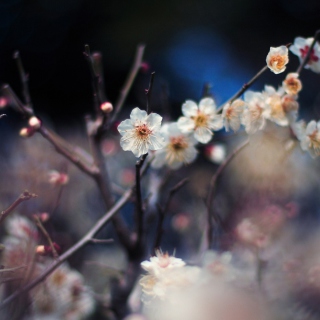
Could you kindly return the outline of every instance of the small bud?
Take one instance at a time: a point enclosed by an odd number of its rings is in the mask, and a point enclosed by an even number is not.
[[[20,136],[24,138],[27,138],[32,136],[35,132],[35,130],[33,128],[29,127],[25,128],[22,128],[19,133]]]
[[[4,97],[0,97],[0,108],[3,108],[7,106],[8,102],[8,100]]]
[[[222,144],[217,144],[213,145],[208,145],[205,150],[206,155],[209,160],[214,163],[219,164],[223,162],[225,160],[226,156],[226,147]]]
[[[36,130],[37,129],[39,129],[41,125],[41,121],[36,117],[34,116],[30,118],[28,124],[29,122],[30,127],[31,127]]]
[[[38,245],[40,246],[37,246],[35,251],[36,253],[36,254],[44,256],[50,255],[52,254],[52,250],[51,246],[42,245]],[[61,247],[57,244],[54,241],[53,246],[57,253],[60,253],[61,251]]]
[[[35,253],[39,255],[46,255],[45,245],[44,247],[44,245],[40,245],[36,247]]]
[[[47,222],[49,220],[50,216],[47,212],[44,212],[39,214],[39,218],[41,221],[42,222]]]
[[[109,113],[113,111],[113,105],[109,102],[103,102],[100,106],[101,111],[103,111],[105,113]]]
[[[48,175],[49,175],[49,183],[56,185],[63,185],[67,184],[69,180],[69,176],[65,173],[59,172],[55,170],[51,170]]]
[[[142,62],[140,68],[142,72],[146,73],[150,70],[150,66],[149,63],[145,62]]]

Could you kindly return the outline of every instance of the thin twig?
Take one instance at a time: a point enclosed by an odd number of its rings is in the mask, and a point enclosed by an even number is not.
[[[98,239],[92,238],[94,239],[90,239],[90,242],[96,244],[107,244],[112,243],[115,241],[112,239]]]
[[[300,74],[304,67],[309,61],[309,59],[312,53],[313,49],[320,34],[320,30],[317,30],[315,33],[313,41],[310,46],[306,55],[300,64],[296,72],[296,73]]]
[[[227,166],[236,155],[247,146],[249,145],[249,140],[247,140],[239,146],[231,153],[226,158],[220,165],[213,176],[212,177],[210,181],[208,194],[207,196],[206,203],[208,218],[208,228],[207,233],[208,247],[210,248],[212,244],[212,236],[213,228],[211,210],[211,206],[213,201],[216,184],[217,180],[220,176]],[[217,223],[221,223],[220,218],[217,214],[215,218],[216,222]]]
[[[120,92],[118,99],[115,104],[115,107],[113,115],[109,123],[113,123],[117,117],[121,110],[125,101],[134,81],[139,70],[141,66],[142,61],[145,48],[145,45],[140,45],[137,47],[136,54],[134,60],[134,62],[130,71],[123,87]]]
[[[211,91],[210,93],[212,87],[211,83],[208,82],[204,84],[202,92],[202,98],[208,97],[212,97]]]
[[[60,257],[59,256],[56,250],[52,240],[46,229],[44,227],[41,221],[37,215],[34,215],[33,217],[35,222],[37,226],[45,237],[49,244],[52,251],[53,258],[56,260]]]
[[[155,75],[155,72],[152,72],[151,75],[148,89],[145,90],[146,97],[147,99],[146,110],[149,115],[150,109],[151,111],[150,103],[152,95],[153,84]]]
[[[165,215],[168,211],[171,200],[175,193],[180,190],[183,186],[189,182],[189,178],[184,178],[172,188],[170,189],[168,197],[164,207],[161,207],[158,203],[159,218],[157,228],[155,241],[154,245],[154,249],[156,249],[160,247],[162,235],[163,235],[163,223],[165,216]]]
[[[33,115],[32,110],[31,110],[24,106],[24,105],[20,99],[17,96],[12,89],[8,84],[4,84],[1,88],[1,90],[4,96],[9,97],[12,105],[20,112],[24,115],[29,116],[29,117]]]
[[[31,110],[33,109],[29,91],[28,79],[28,75],[26,74],[21,60],[19,51],[16,51],[13,56],[13,57],[16,61],[18,70],[20,75],[21,82],[22,84],[23,90],[22,90],[26,106]]]
[[[1,225],[6,218],[19,204],[32,198],[36,198],[38,196],[35,194],[30,193],[26,190],[6,209],[1,212],[0,217],[0,223]]]
[[[0,269],[0,274],[3,273],[9,272],[13,272],[17,270],[19,270],[27,267],[25,266],[27,265],[23,265],[21,266],[9,268]]]
[[[140,248],[142,240],[143,230],[143,225],[144,211],[142,202],[141,185],[141,175],[140,171],[144,163],[144,162],[148,155],[148,153],[142,156],[136,163],[136,182],[135,186],[136,198],[136,217],[137,237],[137,248]]]

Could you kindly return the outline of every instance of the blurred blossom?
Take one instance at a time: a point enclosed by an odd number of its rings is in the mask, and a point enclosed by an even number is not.
[[[0,97],[0,108],[3,108],[7,106],[8,102],[7,98],[3,97]]]
[[[301,63],[307,54],[312,43],[314,39],[315,38],[308,38],[296,37],[294,41],[294,44],[289,47],[290,51],[294,54],[298,56]],[[319,42],[316,42],[311,52],[311,54],[309,60],[305,66],[305,68],[309,69],[319,74],[320,70],[320,47],[318,43]]]
[[[144,73],[148,73],[150,69],[150,64],[147,62],[145,61],[141,63],[140,70]]]
[[[48,181],[49,183],[57,186],[60,185],[66,185],[69,181],[69,176],[65,173],[54,170],[50,170],[48,174],[49,181]]]
[[[108,138],[104,140],[103,139],[102,146],[102,151],[105,156],[111,156],[115,155],[118,151],[119,150],[118,143],[113,139]]]
[[[193,133],[195,139],[202,143],[206,143],[210,141],[213,135],[212,130],[220,130],[223,125],[221,115],[218,115],[216,109],[216,105],[213,99],[209,98],[204,98],[199,102],[198,106],[194,101],[188,100],[182,105],[182,112],[184,116],[178,119],[178,126],[181,131],[185,133]]]
[[[285,46],[282,46],[278,47],[271,47],[266,59],[267,65],[272,72],[276,74],[278,74],[284,72],[286,68],[286,64],[289,62],[288,53],[288,48]]]
[[[297,95],[302,89],[302,84],[299,78],[299,74],[295,73],[288,73],[286,77],[282,84],[284,89],[285,90],[287,94],[293,95]]]
[[[176,169],[180,168],[184,164],[188,164],[194,161],[197,155],[197,151],[195,147],[196,141],[193,137],[181,131],[176,123],[169,124],[165,124],[160,131],[164,139],[165,143],[164,148],[155,152],[155,157],[151,164],[152,168],[160,168],[165,165],[172,169]]]
[[[315,120],[311,120],[305,128],[302,122],[296,124],[296,133],[301,145],[302,150],[307,151],[309,152],[311,156],[315,158],[316,157],[320,155],[320,121],[318,122],[317,123]]]
[[[190,226],[191,222],[190,216],[188,214],[182,213],[177,213],[172,219],[172,225],[174,229],[180,232],[184,232],[187,231]]]
[[[34,116],[30,118],[28,122],[30,127],[36,130],[40,128],[41,124],[41,121],[36,117]]]
[[[135,156],[138,157],[145,154],[150,150],[158,150],[164,147],[164,142],[163,138],[159,132],[161,125],[162,117],[155,113],[152,113],[148,115],[146,111],[136,108],[132,110],[130,117],[131,118],[121,122],[117,129],[122,136],[120,143],[121,147],[126,151],[132,151]]]
[[[225,160],[226,156],[226,149],[225,145],[221,144],[214,144],[212,145],[208,145],[205,150],[205,153],[208,159],[214,163],[219,164],[223,162]]]
[[[224,123],[225,130],[228,132],[230,128],[235,132],[239,130],[241,124],[241,120],[242,114],[244,110],[244,106],[245,104],[243,100],[237,99],[238,100],[234,100],[231,104],[227,103],[223,108],[222,115]]]
[[[135,180],[135,171],[131,169],[123,169],[120,174],[120,183],[124,186],[128,186],[132,185]]]

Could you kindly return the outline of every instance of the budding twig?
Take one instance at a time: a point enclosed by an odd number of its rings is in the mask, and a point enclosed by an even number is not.
[[[3,222],[6,218],[19,204],[32,198],[36,198],[38,196],[35,194],[30,193],[26,190],[11,204],[8,208],[1,212],[0,217],[0,224],[3,223]]]
[[[34,215],[33,218],[37,226],[45,237],[49,244],[52,252],[53,257],[55,260],[59,259],[59,256],[56,250],[52,240],[46,229],[44,227],[41,221],[37,215]]]
[[[113,115],[109,123],[113,123],[117,117],[121,110],[125,101],[134,81],[139,70],[141,66],[142,61],[145,48],[145,45],[140,45],[137,47],[136,54],[134,60],[134,62],[130,71],[123,87],[120,92],[118,99],[115,104],[115,107]]]
[[[151,75],[148,89],[145,90],[146,97],[147,99],[146,110],[148,114],[149,114],[151,107],[150,109],[150,104],[152,93],[153,85],[155,74],[155,72],[152,72]]]
[[[206,200],[206,204],[208,216],[208,228],[207,235],[208,247],[210,248],[212,244],[212,237],[213,227],[211,213],[211,206],[213,201],[216,184],[218,179],[227,166],[237,154],[247,146],[249,145],[249,141],[247,140],[239,146],[231,153],[226,158],[220,165],[213,176],[212,177],[210,181],[208,194]],[[216,223],[221,223],[220,218],[218,215],[215,217]]]
[[[319,38],[320,34],[320,30],[317,30],[315,33],[313,41],[310,46],[306,55],[300,64],[296,72],[296,73],[300,74],[304,67],[308,62],[314,47],[318,38]]]
[[[168,211],[171,200],[175,193],[179,191],[183,186],[189,182],[189,178],[184,178],[172,188],[170,189],[168,197],[164,207],[161,207],[158,203],[159,218],[157,228],[155,241],[154,246],[154,250],[160,247],[162,237],[163,233],[163,223],[165,216],[165,215]]]

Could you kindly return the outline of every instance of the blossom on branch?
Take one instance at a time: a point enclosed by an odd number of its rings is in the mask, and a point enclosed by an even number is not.
[[[306,56],[312,43],[314,39],[315,38],[308,38],[306,39],[301,37],[297,37],[294,41],[294,44],[289,47],[290,51],[298,57],[301,63]],[[305,66],[305,68],[309,69],[317,73],[320,73],[320,45],[316,42],[311,52],[310,58]]]
[[[152,113],[148,115],[146,111],[136,108],[132,110],[130,115],[130,119],[122,121],[118,127],[118,130],[122,137],[120,141],[120,144],[124,151],[132,151],[135,156],[139,157],[144,154],[145,154],[150,150],[158,150],[164,147],[165,143],[163,138],[160,132],[162,117],[156,113]]]
[[[216,109],[216,105],[213,99],[209,98],[203,98],[199,103],[199,107],[193,100],[187,100],[182,106],[182,112],[184,116],[178,119],[178,126],[181,131],[185,133],[193,133],[196,140],[202,143],[206,143],[210,141],[213,135],[212,130],[220,130],[223,125],[221,116],[217,114]]]
[[[240,127],[241,123],[241,117],[244,110],[245,102],[239,99],[237,99],[231,103],[227,103],[224,107],[222,112],[222,116],[224,121],[225,131],[229,131],[230,127],[233,131],[238,131]]]
[[[180,168],[184,164],[188,164],[194,161],[197,155],[197,151],[195,147],[196,141],[192,136],[182,133],[177,124],[178,123],[172,123],[170,124],[166,124],[162,127],[160,131],[164,138],[165,144],[164,148],[155,152],[155,157],[151,165],[154,168],[160,168],[165,165],[172,169],[176,169]]]
[[[286,69],[286,65],[289,61],[288,54],[288,48],[285,46],[282,46],[278,47],[270,47],[270,50],[266,58],[267,65],[272,72],[276,74],[282,73]]]
[[[296,95],[300,92],[302,88],[302,84],[298,77],[299,77],[299,74],[297,73],[291,73],[287,74],[286,78],[283,82],[283,88],[286,92],[288,94],[292,95]]]
[[[314,158],[320,155],[320,121],[316,122],[314,119],[313,121],[309,122],[307,126],[305,127],[304,123],[302,122],[297,123],[295,127],[295,132],[300,142],[302,150],[307,151],[308,151],[313,158]]]

